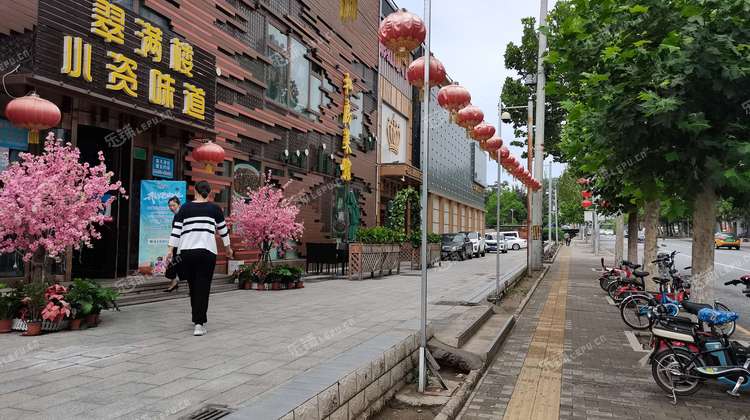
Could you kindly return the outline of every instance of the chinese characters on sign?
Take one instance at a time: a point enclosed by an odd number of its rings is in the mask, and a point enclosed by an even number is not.
[[[174,178],[174,159],[162,156],[154,155],[152,159],[152,174],[154,177],[170,179]]]
[[[343,86],[344,100],[342,121],[344,126],[342,140],[342,149],[344,153],[340,167],[341,167],[341,179],[346,182],[350,182],[352,178],[351,171],[351,162],[348,156],[352,153],[350,142],[350,124],[352,120],[352,116],[350,96],[351,96],[353,88],[353,84],[349,74],[345,72]]]
[[[93,0],[90,17],[90,33],[104,40],[105,44],[106,56],[109,61],[104,66],[107,75],[105,89],[121,93],[133,98],[139,98],[139,69],[143,78],[146,71],[148,86],[148,103],[160,106],[169,110],[175,108],[175,91],[183,93],[182,115],[202,121],[206,120],[206,97],[205,86],[199,86],[193,78],[194,62],[194,50],[192,45],[166,33],[169,40],[169,64],[164,63],[162,68],[150,68],[149,63],[162,63],[165,31],[138,17],[128,16],[130,12],[107,0]],[[75,36],[65,35],[63,41],[63,55],[60,73],[88,82],[101,83],[105,80],[94,80],[102,64],[94,63],[92,68],[92,44],[86,41],[86,36]],[[122,49],[130,35],[138,40],[137,48]],[[170,70],[191,79],[179,83]],[[103,57],[103,51],[101,55],[97,52],[96,57]]]

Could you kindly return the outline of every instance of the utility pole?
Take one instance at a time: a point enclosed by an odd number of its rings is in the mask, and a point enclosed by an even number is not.
[[[534,269],[533,260],[533,255],[534,253],[532,245],[534,243],[533,238],[533,227],[534,227],[532,215],[534,211],[534,207],[533,194],[530,188],[527,187],[527,244],[527,272],[530,277]],[[533,129],[534,125],[533,106],[533,100],[530,96],[527,107],[528,109],[527,123],[528,131],[528,138],[527,143],[528,147],[527,156],[527,168],[531,173],[532,169],[532,164],[534,155],[533,151],[534,139]],[[535,176],[538,173],[534,172]]]
[[[554,212],[555,220],[555,240],[559,245],[559,204],[558,200],[559,186],[559,182],[555,182],[555,201],[554,199],[555,207],[555,214]]]
[[[553,191],[552,182],[552,162],[550,162],[548,168],[548,192],[547,190],[548,198],[548,242],[552,243],[552,230],[553,226],[552,209],[552,195]]]
[[[427,234],[427,220],[428,216],[427,209],[428,183],[429,147],[429,107],[431,92],[429,83],[430,79],[431,20],[431,0],[424,0],[424,18],[426,29],[426,35],[424,55],[425,66],[424,71],[424,93],[422,109],[422,119],[421,168],[423,172],[420,202],[421,208],[421,273],[420,296],[420,338],[418,392],[424,393],[427,383],[427,285],[427,255],[428,251]]]
[[[546,102],[545,93],[546,78],[544,68],[543,57],[547,48],[547,38],[545,32],[540,30],[538,36],[537,75],[536,114],[536,141],[534,147],[534,169],[532,173],[534,177],[543,178],[544,143],[545,109]],[[543,251],[541,237],[542,215],[542,203],[543,191],[532,192],[532,239],[530,243],[530,270],[538,270],[542,268]],[[547,0],[540,0],[540,11],[539,26],[546,26],[547,14]]]

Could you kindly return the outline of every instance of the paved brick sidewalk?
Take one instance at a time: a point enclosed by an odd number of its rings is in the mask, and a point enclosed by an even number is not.
[[[531,300],[518,323],[464,409],[461,419],[503,419],[506,415],[506,408],[515,390],[544,306],[550,297],[549,291],[558,273],[562,258],[569,252],[571,257],[565,320],[564,358],[560,388],[560,419],[711,419],[734,420],[747,419],[750,412],[750,394],[735,399],[725,394],[725,388],[708,382],[695,396],[681,398],[676,406],[653,381],[649,365],[638,363],[647,353],[634,352],[624,332],[628,329],[620,318],[617,308],[608,304],[591,268],[598,266],[598,259],[578,242],[569,249],[563,249],[557,261]],[[546,389],[540,393],[549,394]]]
[[[419,271],[408,271],[402,275],[362,281],[337,280],[306,284],[305,289],[276,292],[236,291],[212,296],[209,311],[208,336],[193,338],[187,299],[124,308],[121,313],[104,313],[104,323],[97,328],[76,332],[63,332],[32,338],[10,334],[0,335],[0,419],[105,419],[110,418],[155,419],[176,418],[209,403],[226,404],[236,407],[355,346],[385,332],[397,330],[414,330],[418,324]],[[430,271],[430,320],[438,322],[464,312],[467,307],[434,303],[440,301],[454,301],[494,283],[494,254],[483,258],[443,265]],[[503,272],[511,272],[525,264],[525,252],[502,254]]]

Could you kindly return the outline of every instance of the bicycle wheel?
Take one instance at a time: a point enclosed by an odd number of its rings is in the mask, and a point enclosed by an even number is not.
[[[647,330],[651,325],[651,321],[648,315],[653,306],[654,302],[646,296],[640,295],[631,295],[622,302],[620,306],[621,318],[630,328],[637,330]]]
[[[675,395],[682,396],[692,395],[699,390],[703,382],[700,378],[695,376],[694,371],[695,367],[704,366],[700,358],[693,359],[693,353],[681,348],[674,348],[663,351],[655,356],[652,362],[652,375],[658,386],[668,393],[674,392]]]
[[[730,321],[730,322],[723,324],[713,326],[719,331],[729,337],[735,332],[736,326],[736,321]],[[717,302],[715,305],[715,309],[727,312],[731,312],[731,310],[725,305],[721,303]]]
[[[615,281],[609,285],[607,293],[610,298],[616,303],[619,304],[626,296],[621,295],[619,289],[625,285],[619,281]]]

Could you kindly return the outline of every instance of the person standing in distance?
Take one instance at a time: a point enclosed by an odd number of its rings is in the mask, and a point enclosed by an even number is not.
[[[171,280],[169,287],[164,292],[170,293],[178,289],[178,266],[179,258],[174,254],[177,254],[179,250],[175,249],[167,253],[172,256],[167,258],[169,261],[165,275],[166,278]],[[168,200],[168,206],[170,210],[175,216],[173,218],[172,225],[173,227],[176,215],[179,211],[181,203],[180,199],[175,195]]]
[[[208,200],[211,193],[211,185],[205,181],[200,181],[195,186],[195,199],[182,205],[174,220],[169,245],[168,259],[172,257],[173,249],[178,248],[180,278],[187,281],[189,287],[192,312],[192,320],[195,325],[194,336],[201,336],[206,334],[207,313],[212,279],[216,262],[217,252],[215,234],[220,235],[228,257],[233,258],[233,252],[230,246],[230,239],[223,212],[220,207]]]

